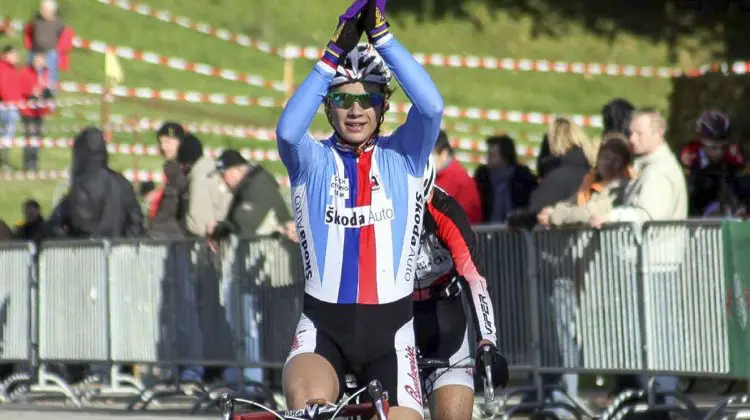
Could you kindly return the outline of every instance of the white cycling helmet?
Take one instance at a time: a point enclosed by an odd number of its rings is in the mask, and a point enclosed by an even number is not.
[[[435,185],[436,175],[435,164],[432,155],[430,155],[427,166],[425,168],[423,176],[423,189],[425,201],[433,189]]]
[[[369,44],[364,43],[356,46],[344,59],[338,66],[335,75],[331,84],[331,88],[348,83],[359,82],[366,82],[386,86],[390,83],[392,77],[392,73],[376,50]]]

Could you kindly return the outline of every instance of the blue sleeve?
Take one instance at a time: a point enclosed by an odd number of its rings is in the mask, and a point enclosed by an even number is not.
[[[391,147],[405,156],[412,175],[421,177],[431,152],[436,142],[439,132],[444,108],[442,96],[426,71],[400,43],[394,37],[390,36],[377,43],[376,48],[397,79],[412,104],[405,123],[396,130],[389,139],[387,147]]]
[[[292,186],[298,184],[299,179],[307,170],[311,162],[316,161],[322,152],[322,145],[309,134],[308,130],[327,92],[333,76],[324,65],[318,63],[290,99],[285,108],[276,127],[276,133],[279,155],[288,172]]]

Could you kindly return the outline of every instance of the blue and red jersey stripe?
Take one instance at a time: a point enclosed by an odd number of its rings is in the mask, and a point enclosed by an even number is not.
[[[376,252],[375,229],[374,225],[367,225],[357,228],[346,228],[344,235],[342,273],[352,273],[342,277],[339,288],[338,303],[378,304],[376,265]],[[352,152],[341,153],[347,178],[350,180],[350,191],[346,204],[348,208],[361,207],[369,207],[372,203],[372,188],[370,176],[372,165],[373,150],[361,154],[358,159]]]

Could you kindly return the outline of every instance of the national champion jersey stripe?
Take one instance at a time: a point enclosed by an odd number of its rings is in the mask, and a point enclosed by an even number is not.
[[[359,280],[359,270],[360,248],[359,243],[360,229],[350,228],[346,228],[344,234],[343,263],[339,293],[338,303],[356,303],[357,299]],[[349,191],[346,200],[346,208],[352,209],[357,207],[358,181],[358,172],[356,159],[353,154],[334,151],[340,155],[344,164],[345,175],[344,179],[348,180]],[[343,216],[347,217],[348,213]]]
[[[360,240],[359,243],[360,254],[359,267],[359,292],[357,303],[364,304],[378,304],[378,299],[377,286],[375,277],[376,255],[375,228],[375,224],[369,224],[359,229]],[[357,187],[357,206],[364,207],[369,207],[371,214],[374,210],[372,206],[372,186],[371,177],[372,163],[374,150],[366,152],[361,155],[358,162]]]

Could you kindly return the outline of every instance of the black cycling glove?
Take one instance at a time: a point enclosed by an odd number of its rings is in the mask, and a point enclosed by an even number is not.
[[[323,61],[335,69],[339,62],[343,62],[346,55],[355,48],[359,41],[363,32],[363,28],[359,21],[362,13],[367,3],[367,0],[355,0],[353,4],[339,17],[339,22],[323,55]]]
[[[486,376],[486,371],[485,367],[489,365],[492,376],[492,383],[494,387],[506,387],[509,379],[509,373],[508,364],[506,358],[498,351],[497,347],[491,344],[486,343],[478,347],[475,361],[477,373],[481,375],[484,379]]]

